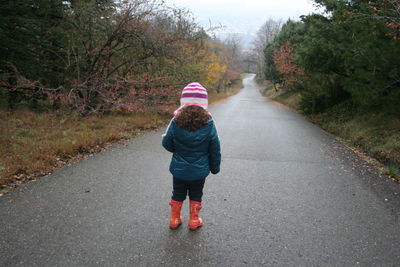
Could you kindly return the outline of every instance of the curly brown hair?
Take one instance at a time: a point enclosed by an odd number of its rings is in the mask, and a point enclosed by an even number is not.
[[[188,106],[185,106],[175,119],[175,120],[179,127],[194,132],[208,124],[208,121],[211,117],[207,111],[203,108],[198,106],[192,105]]]

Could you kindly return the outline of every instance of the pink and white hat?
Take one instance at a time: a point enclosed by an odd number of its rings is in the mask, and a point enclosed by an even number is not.
[[[208,95],[207,91],[200,83],[195,82],[188,84],[182,91],[180,101],[181,107],[174,112],[174,116],[176,116],[183,107],[191,105],[194,105],[202,107],[207,110],[208,106]]]

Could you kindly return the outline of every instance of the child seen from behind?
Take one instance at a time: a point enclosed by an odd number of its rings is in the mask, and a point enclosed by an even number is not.
[[[220,164],[221,158],[220,147],[220,143],[215,124],[211,115],[207,110],[208,104],[208,97],[207,90],[198,83],[190,83],[182,91],[180,108],[174,112],[174,117],[171,121],[164,136],[163,134],[162,144],[164,148],[173,154],[169,169],[173,176],[173,188],[172,197],[170,202],[171,210],[171,214],[169,226],[172,230],[178,228],[182,223],[182,217],[180,214],[183,202],[188,194],[190,201],[190,209],[189,230],[195,230],[203,225],[203,221],[199,216],[199,212],[202,207],[202,197],[205,180],[209,173],[216,174],[220,171]]]

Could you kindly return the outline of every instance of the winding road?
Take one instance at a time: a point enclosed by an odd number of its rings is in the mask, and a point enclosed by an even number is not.
[[[20,188],[0,198],[0,266],[358,266],[400,266],[400,185],[380,175],[356,154],[300,115],[270,101],[261,95],[252,74],[244,79],[244,89],[236,95],[209,108],[215,119],[221,140],[223,161],[220,174],[207,178],[201,215],[205,222],[205,226],[194,232],[187,229],[188,205],[187,200],[183,207],[184,225],[174,232],[168,228],[169,208],[168,202],[171,194],[172,178],[167,169],[172,155],[161,147],[161,136],[165,129],[147,133],[122,145],[118,145]]]

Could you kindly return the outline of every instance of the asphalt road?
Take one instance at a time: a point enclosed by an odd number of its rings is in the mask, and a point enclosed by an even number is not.
[[[201,214],[205,222],[205,226],[193,233],[187,229],[188,203],[184,204],[184,226],[175,231],[168,229],[169,208],[168,204],[171,193],[172,181],[168,168],[171,155],[160,146],[163,129],[145,134],[123,145],[119,145],[20,188],[0,198],[0,266],[209,266],[400,266],[400,185],[382,177],[355,154],[319,128],[297,114],[262,97],[251,77],[244,80],[245,87],[239,94],[210,109],[216,121],[222,145],[222,170],[220,174],[207,178]]]

